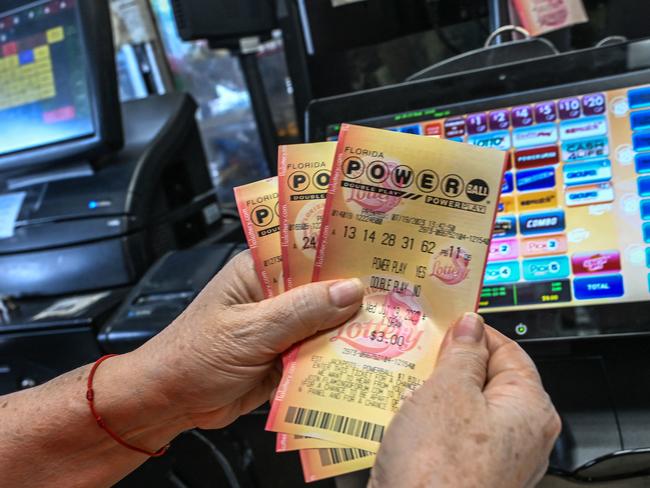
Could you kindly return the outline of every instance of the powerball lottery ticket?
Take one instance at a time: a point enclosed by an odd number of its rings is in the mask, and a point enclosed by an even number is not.
[[[256,270],[266,298],[277,296],[284,288],[283,284],[279,229],[280,221],[279,217],[278,178],[271,178],[235,188],[234,191],[240,217]],[[354,456],[347,451],[339,451],[337,444],[317,439],[278,433],[277,448],[278,452],[313,448],[315,452],[301,457],[306,480],[308,474],[314,480],[338,475],[368,467],[366,461]],[[323,448],[327,453],[318,454],[319,448]],[[321,464],[329,458],[330,462],[326,465]],[[327,168],[331,167],[330,161]],[[313,259],[310,270],[313,266]]]
[[[319,449],[305,449],[300,451],[300,455],[304,478],[307,483],[348,473],[370,468],[374,465],[376,455],[368,451],[354,448],[323,448]]]
[[[277,176],[238,187],[234,189],[238,210],[248,245],[251,251],[258,277],[263,287],[265,297],[269,298],[277,295],[282,292],[284,288],[282,274],[282,261],[280,243],[280,235],[278,191],[278,181]]]
[[[284,282],[286,290],[311,282],[318,239],[323,218],[325,203],[336,146],[334,142],[302,144],[280,146],[278,153],[278,175],[280,211],[280,233]],[[300,450],[301,463],[306,481],[313,481],[371,467],[374,463],[374,455],[365,451],[348,449],[320,439],[277,433],[276,452]]]
[[[343,125],[340,133],[314,269],[313,281],[358,277],[365,283],[366,292],[360,312],[345,324],[302,344],[285,370],[267,422],[268,430],[322,438],[353,448],[376,452],[389,423],[405,396],[419,387],[432,372],[442,339],[447,330],[464,312],[476,310],[507,156],[503,152],[432,138],[348,125]]]
[[[322,222],[332,164],[336,148],[336,142],[288,145],[279,147],[278,162],[281,238],[281,242],[284,283],[287,290],[311,282],[318,239]]]

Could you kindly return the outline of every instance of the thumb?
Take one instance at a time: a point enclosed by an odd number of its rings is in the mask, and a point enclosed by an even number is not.
[[[255,305],[257,309],[256,319],[262,326],[258,328],[263,336],[264,343],[278,354],[288,349],[294,344],[310,337],[320,331],[332,328],[341,324],[359,311],[364,292],[364,286],[360,279],[356,279],[312,283],[293,289],[276,297],[262,301]]]
[[[485,325],[482,318],[478,315],[473,313],[467,313],[459,320],[449,332],[441,350],[434,376],[443,384],[455,383],[471,388],[477,388],[482,391],[486,381],[487,367],[489,356],[485,334]]]

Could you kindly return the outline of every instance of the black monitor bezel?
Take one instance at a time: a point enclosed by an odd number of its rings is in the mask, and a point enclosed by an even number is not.
[[[430,79],[313,101],[307,110],[307,141],[312,142],[325,140],[329,126],[345,122],[367,125],[385,126],[385,121],[372,120],[414,110],[422,110],[434,106],[442,112],[449,108],[455,109],[450,115],[467,113],[594,92],[650,83],[650,56],[647,63],[630,70],[628,65],[616,61],[622,56],[628,56],[628,50],[639,46],[650,53],[650,40],[604,48],[593,49],[545,59]],[[633,335],[650,335],[650,301],[631,302],[496,312],[483,311],[489,323],[505,334],[520,341],[570,340]],[[551,86],[530,83],[530,76],[558,66],[558,61],[575,59],[581,56],[592,69],[571,74],[557,71],[552,78],[558,81]],[[462,84],[468,85],[474,82],[481,97],[462,97],[452,91]],[[429,115],[392,124],[403,125],[433,118]],[[518,324],[525,324],[529,330],[523,337],[514,330]],[[537,83],[548,82],[548,76],[539,76]],[[510,90],[513,84],[521,85],[525,90]],[[454,101],[436,105],[436,100]],[[429,103],[421,103],[428,96]],[[490,89],[494,95],[488,96]]]
[[[23,173],[35,168],[76,161],[92,162],[105,154],[120,148],[123,143],[122,121],[109,6],[107,0],[75,0],[80,30],[83,39],[82,46],[87,67],[87,77],[94,132],[90,135],[0,155],[0,173]],[[34,1],[14,0],[0,14],[34,3]]]

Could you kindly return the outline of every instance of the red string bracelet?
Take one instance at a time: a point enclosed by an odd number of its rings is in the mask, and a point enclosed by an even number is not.
[[[86,398],[89,404],[90,410],[99,427],[101,428],[112,438],[119,444],[126,448],[146,455],[152,457],[160,457],[166,453],[170,446],[167,445],[156,451],[152,452],[146,450],[130,444],[124,440],[116,433],[108,427],[102,418],[95,409],[94,400],[93,380],[97,369],[101,363],[108,359],[118,355],[116,354],[110,354],[102,357],[95,362],[91,369],[88,377],[87,386]]]

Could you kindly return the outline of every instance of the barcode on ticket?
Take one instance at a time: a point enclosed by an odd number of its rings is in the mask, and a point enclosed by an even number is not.
[[[320,448],[318,450],[322,466],[327,466],[339,464],[345,462],[351,461],[369,456],[370,456],[374,453],[368,451],[352,448]]]
[[[377,442],[381,442],[384,433],[385,427],[381,425],[348,417],[315,410],[296,407],[288,407],[287,413],[285,417],[285,421],[292,424],[314,427]]]

